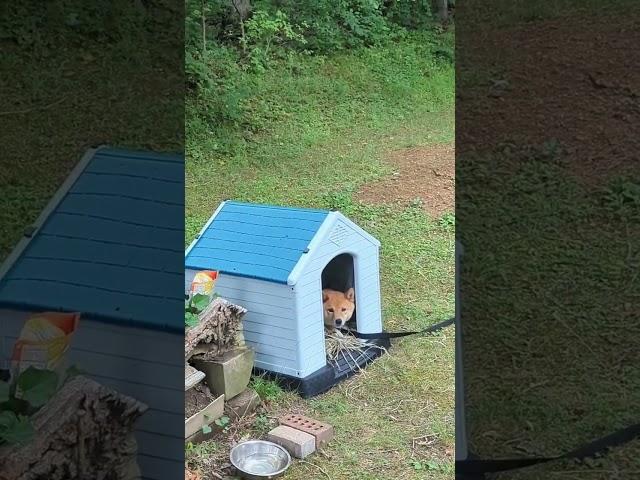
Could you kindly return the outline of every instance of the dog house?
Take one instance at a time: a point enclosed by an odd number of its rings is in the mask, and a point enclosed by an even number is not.
[[[254,348],[256,371],[275,374],[297,389],[305,397],[320,393],[353,373],[354,369],[347,360],[328,361],[325,349],[322,287],[344,291],[351,285],[355,290],[355,311],[350,326],[361,333],[381,333],[382,327],[379,270],[379,241],[343,215],[336,211],[295,208],[225,201],[217,209],[185,253],[185,291],[187,291],[196,272],[202,270],[217,270],[219,274],[215,289],[219,295],[246,308],[248,312],[243,320],[246,341]],[[355,360],[358,368],[380,355],[381,349],[366,346]],[[372,340],[377,345],[389,346],[387,340]]]
[[[183,313],[181,252],[184,239],[182,222],[184,207],[184,159],[180,156],[100,148],[89,150],[32,227],[27,232],[0,269],[0,360],[6,363],[27,316],[45,311],[81,312],[81,317],[77,332],[73,336],[68,360],[98,382],[146,404],[148,409],[137,422],[135,434],[138,446],[138,462],[143,479],[161,480],[182,477],[184,468]],[[170,218],[181,220],[179,224],[171,223]]]

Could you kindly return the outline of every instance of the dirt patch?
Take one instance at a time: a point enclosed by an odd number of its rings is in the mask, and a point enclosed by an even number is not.
[[[491,150],[503,143],[526,144],[542,144],[555,138],[567,150],[568,172],[589,184],[597,184],[613,176],[636,171],[640,165],[640,136],[636,135],[640,115],[640,70],[635,53],[640,42],[639,16],[626,13],[604,22],[600,16],[553,20],[473,33],[473,38],[462,39],[465,46],[459,59],[457,109],[456,121],[458,154]]]
[[[426,212],[436,218],[446,212],[452,212],[455,207],[455,149],[452,144],[411,148],[393,152],[386,160],[395,168],[392,176],[364,186],[357,194],[357,199],[368,203],[379,204],[397,204],[406,205],[419,201]]]
[[[185,392],[185,418],[189,418],[210,404],[215,398],[210,391],[208,387],[202,384],[199,384]]]

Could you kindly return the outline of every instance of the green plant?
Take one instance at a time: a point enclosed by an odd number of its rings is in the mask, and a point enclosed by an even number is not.
[[[286,45],[304,45],[306,42],[305,38],[299,33],[299,28],[290,23],[287,15],[278,9],[273,16],[267,12],[262,10],[257,10],[246,24],[246,36],[244,40],[249,51],[249,56],[252,66],[258,70],[263,70],[268,67],[270,59],[270,55],[277,54],[281,57],[283,52],[282,48]]]
[[[385,2],[384,13],[389,22],[399,25],[408,29],[415,29],[427,27],[433,22],[433,15],[431,7],[431,0],[395,0],[390,2]]]
[[[199,318],[199,314],[207,307],[211,300],[209,296],[201,294],[195,294],[186,301],[185,302],[185,327],[192,327],[198,324]]]
[[[214,422],[218,427],[222,428],[223,432],[227,432],[229,428],[230,424],[230,420],[228,416],[222,416],[214,421]]]
[[[250,384],[250,388],[253,388],[258,394],[262,400],[268,401],[272,401],[276,400],[282,396],[283,392],[282,388],[278,385],[275,381],[266,379],[264,376],[253,376]]]
[[[438,220],[438,225],[443,228],[449,229],[450,228],[454,228],[455,226],[455,214],[450,212],[445,212]]]
[[[30,419],[26,416],[18,414],[12,411],[0,411],[0,444],[4,443],[22,445],[26,443],[33,438],[34,430]]]
[[[452,473],[453,469],[450,464],[447,464],[433,460],[419,461],[415,460],[410,462],[410,463],[414,470],[421,471],[425,470],[434,471],[445,473]]]
[[[80,373],[80,370],[72,366],[67,371],[61,383],[57,372],[46,369],[39,369],[31,366],[26,369],[11,382],[0,381],[0,443],[23,444],[29,441],[33,437],[34,432],[30,417],[48,402],[54,395],[62,384],[74,376]]]
[[[604,198],[604,203],[607,208],[619,216],[625,218],[638,217],[640,214],[640,183],[624,178],[617,178],[612,182],[610,186],[605,189]]]
[[[259,414],[256,418],[254,422],[253,426],[259,433],[264,434],[269,431],[271,427],[271,423],[267,415],[263,414]]]

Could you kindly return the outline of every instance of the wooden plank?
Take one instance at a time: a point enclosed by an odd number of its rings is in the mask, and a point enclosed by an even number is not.
[[[221,395],[209,404],[209,405],[199,412],[195,414],[185,421],[185,439],[192,436],[205,425],[209,425],[222,416],[224,412],[224,395]]]

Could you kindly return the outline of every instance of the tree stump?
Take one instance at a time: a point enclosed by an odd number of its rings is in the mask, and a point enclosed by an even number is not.
[[[244,345],[241,320],[246,313],[246,309],[220,298],[215,298],[199,316],[199,323],[187,331],[185,335],[185,361],[189,360],[193,355],[200,354],[204,355],[207,359],[217,357],[232,349]]]
[[[137,446],[133,431],[135,421],[147,410],[147,406],[129,397],[120,394],[85,377],[79,376],[71,380],[40,410],[32,418],[36,435],[28,445],[0,447],[0,480],[72,480],[76,479],[111,480],[136,480],[141,477],[137,464]]]

